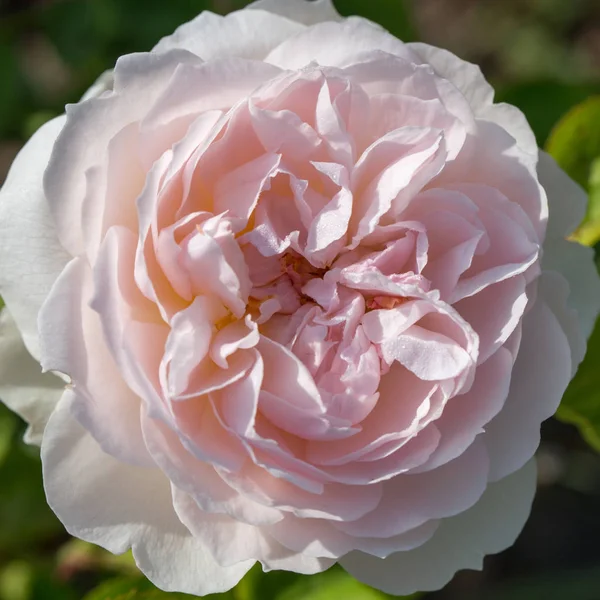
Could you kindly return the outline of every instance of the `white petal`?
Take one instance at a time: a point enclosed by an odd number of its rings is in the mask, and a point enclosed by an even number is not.
[[[113,89],[114,79],[112,70],[106,70],[101,74],[90,88],[85,92],[80,101],[84,101],[99,96],[106,91],[109,91]]]
[[[282,16],[299,23],[310,25],[325,21],[341,21],[342,17],[337,11],[331,0],[315,0],[311,1],[303,0],[257,0],[245,8],[248,9],[258,9]]]
[[[226,591],[234,586],[252,565],[254,561],[246,561],[230,568],[220,567],[205,548],[196,540],[176,517],[172,504],[169,481],[159,469],[133,467],[122,463],[103,453],[95,441],[71,416],[67,399],[59,403],[48,424],[42,445],[42,458],[45,488],[49,504],[72,535],[101,546],[114,553],[122,553],[131,547],[137,565],[151,581],[161,589],[201,595]]]
[[[520,148],[532,155],[537,155],[538,150],[535,136],[524,115],[518,108],[505,103],[493,104],[494,90],[489,84],[478,66],[463,60],[447,50],[438,48],[422,43],[410,43],[406,45],[424,62],[431,65],[437,74],[448,80],[461,91],[468,101],[475,116],[495,123],[503,127],[517,142]]]
[[[548,154],[541,152],[538,167],[539,178],[547,193],[549,206],[549,218],[547,236],[544,244],[543,269],[549,271],[557,271],[567,280],[570,290],[567,305],[578,313],[582,337],[587,339],[591,333],[600,308],[600,281],[594,261],[594,250],[564,239],[579,225],[584,216],[587,200],[584,190],[566,175]]]
[[[262,564],[263,571],[268,572],[274,570],[283,570],[308,575],[319,573],[324,571],[331,567],[335,562],[334,560],[325,558],[318,558],[307,556],[303,554],[292,554],[283,558],[266,559]]]
[[[105,158],[110,139],[130,123],[140,121],[167,86],[176,67],[183,63],[198,63],[199,59],[191,53],[180,51],[173,51],[160,55],[144,53],[127,55],[118,59],[114,72],[114,92],[76,104],[67,106],[67,118],[64,127],[57,138],[48,163],[48,151],[44,156],[43,164],[48,166],[44,175],[44,191],[56,224],[58,236],[63,246],[74,256],[82,253],[85,248],[81,223],[81,206],[86,194],[86,172]],[[33,157],[24,167],[41,162],[41,158]],[[43,221],[45,230],[52,219],[47,218]]]
[[[394,554],[385,559],[379,559],[355,551],[340,560],[343,567],[352,575],[361,581],[391,594],[406,595],[418,591],[430,591],[442,588],[461,569],[482,569],[484,555],[500,552],[514,543],[527,519],[535,491],[536,473],[534,460],[530,462],[520,470],[499,482],[489,485],[481,499],[470,509],[454,517],[445,519],[430,541],[414,550]]]
[[[352,17],[338,22],[323,22],[308,28],[285,41],[266,56],[265,61],[285,69],[298,69],[315,61],[321,65],[343,67],[362,61],[368,53],[385,52],[411,61],[414,57],[401,41],[371,21],[358,17]]]
[[[538,295],[543,297],[560,325],[568,341],[571,353],[572,369],[571,375],[574,376],[577,368],[585,356],[586,350],[586,338],[582,335],[582,331],[579,313],[570,304],[571,297],[569,283],[561,274],[555,271],[543,271],[538,281]],[[595,309],[598,303],[591,298],[587,300],[586,306],[591,304]]]
[[[29,425],[25,435],[25,441],[40,446],[44,429],[49,418],[64,390],[64,382],[58,377],[51,373],[43,373],[40,365],[29,353],[24,345],[20,334],[8,310],[3,309],[0,315],[0,399],[12,410],[21,416]]]
[[[208,11],[201,12],[195,19],[180,26],[172,35],[162,38],[152,51],[158,53],[174,49],[182,49],[191,52],[204,60],[229,57],[238,57],[249,59],[261,60],[274,48],[287,39],[304,30],[306,26],[282,16],[261,10],[237,11],[223,17]]]
[[[140,423],[140,399],[126,386],[118,367],[108,349],[98,314],[89,307],[92,290],[91,273],[86,261],[79,257],[71,261],[56,281],[40,312],[39,326],[40,334],[41,361],[44,369],[64,373],[72,378],[74,384],[72,413],[97,440],[105,451],[126,462],[139,465],[153,464],[143,442]],[[112,290],[111,281],[103,283]]]
[[[478,66],[461,59],[449,51],[422,43],[409,43],[405,45],[421,59],[423,63],[431,65],[437,74],[453,83],[467,99],[475,114],[493,104],[494,90],[487,82]]]
[[[542,265],[544,271],[556,271],[565,278],[569,285],[570,291],[567,302],[569,307],[577,311],[581,335],[585,340],[590,336],[600,309],[600,281],[594,259],[594,250],[574,242],[547,239],[544,246],[544,254]]]
[[[281,569],[310,574],[322,571],[331,566],[335,561],[328,559],[304,556],[286,548],[273,538],[262,528],[241,522],[227,515],[208,513],[202,510],[190,496],[173,487],[173,502],[178,516],[191,532],[207,546],[219,564],[225,566],[231,566],[245,560],[259,560],[268,570]]]
[[[513,371],[508,397],[502,410],[485,428],[484,440],[490,456],[490,481],[496,481],[522,467],[534,454],[539,444],[541,423],[555,412],[571,377],[572,367],[570,345],[558,319],[544,298],[545,286],[540,286],[536,303],[524,318],[521,344]]]
[[[563,239],[573,232],[585,216],[587,204],[587,195],[583,188],[574,181],[561,169],[553,158],[545,152],[540,151],[537,172],[540,182],[546,190],[549,207],[549,216],[547,230],[547,240]]]
[[[517,142],[517,144],[521,149],[537,158],[539,152],[535,135],[522,111],[516,107],[506,103],[498,103],[487,107],[483,110],[475,111],[478,117],[495,123],[503,127]]]
[[[34,357],[39,357],[37,329],[37,318],[38,312],[53,283],[69,259],[59,243],[52,222],[52,218],[43,192],[42,179],[55,141],[65,122],[65,117],[61,116],[42,126],[27,143],[14,161],[4,185],[0,191],[0,292],[22,334],[25,345]]]

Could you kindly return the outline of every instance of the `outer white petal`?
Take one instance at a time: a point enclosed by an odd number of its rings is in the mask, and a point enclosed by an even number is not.
[[[494,91],[477,65],[465,61],[448,51],[422,43],[410,43],[406,45],[425,63],[430,64],[437,74],[448,80],[461,91],[468,101],[476,117],[496,123],[501,126],[517,140],[519,147],[533,156],[537,155],[537,144],[533,133],[523,113],[515,107],[506,103],[493,104]]]
[[[161,589],[200,595],[222,592],[232,588],[255,562],[247,561],[228,568],[219,566],[204,547],[190,533],[176,517],[172,504],[169,481],[159,469],[128,466],[103,453],[97,443],[72,417],[69,410],[70,392],[66,392],[48,423],[42,444],[42,459],[45,488],[49,504],[72,535],[101,546],[114,553],[122,553],[131,547],[137,565],[151,581]]]
[[[337,11],[331,0],[316,0],[312,1],[302,0],[258,0],[245,8],[247,9],[259,9],[283,16],[291,20],[307,25],[311,25],[325,21],[339,21],[344,20]]]
[[[113,70],[105,70],[98,78],[90,88],[85,92],[80,101],[83,101],[100,96],[104,92],[113,90],[114,81]]]
[[[545,271],[555,271],[561,274],[568,282],[570,290],[567,304],[578,312],[581,334],[584,339],[588,338],[592,331],[600,306],[600,283],[597,270],[594,261],[594,252],[592,248],[586,247],[574,242],[548,239],[544,245],[544,257],[541,265]]]
[[[490,459],[490,481],[497,481],[520,468],[534,455],[540,440],[540,425],[556,411],[572,375],[572,353],[568,337],[562,326],[564,319],[553,311],[559,309],[559,304],[545,299],[545,293],[553,291],[550,286],[540,285],[537,301],[526,315],[523,322],[522,339],[512,376],[508,397],[502,410],[486,427],[482,438],[487,446]]]
[[[453,83],[462,93],[468,101],[475,114],[493,104],[494,90],[486,80],[478,66],[461,59],[449,51],[422,43],[414,42],[406,44],[423,62],[430,65],[437,74]]]
[[[415,57],[405,44],[375,23],[360,17],[352,17],[338,22],[323,22],[307,28],[296,36],[290,37],[271,51],[263,60],[284,69],[297,70],[313,62],[325,66],[344,67],[363,62],[367,57],[380,56],[372,53],[385,52],[411,62]]]
[[[43,125],[26,144],[14,161],[7,178],[0,192],[0,293],[22,334],[25,345],[33,357],[39,357],[37,329],[37,318],[38,312],[54,281],[70,258],[59,244],[42,186],[42,180],[54,143],[65,122],[65,117],[61,116]]]
[[[537,171],[538,177],[547,194],[550,212],[547,230],[547,241],[558,239],[564,239],[576,229],[585,216],[587,204],[587,195],[584,189],[574,181],[561,169],[553,158],[545,152],[540,151]]]
[[[482,110],[475,112],[478,117],[497,124],[504,128],[516,141],[519,148],[530,155],[533,161],[537,161],[539,151],[536,138],[525,116],[521,110],[514,106],[506,103],[497,103],[489,106]]]
[[[444,519],[432,539],[417,549],[394,554],[385,559],[380,559],[358,552],[351,553],[340,560],[341,565],[351,574],[362,582],[392,594],[404,595],[419,591],[430,591],[442,588],[461,569],[482,569],[484,555],[500,552],[512,545],[524,526],[529,514],[536,487],[535,461],[531,461],[520,470],[500,481],[489,485],[481,499],[470,509],[452,518]]]
[[[118,60],[114,72],[114,93],[102,94],[87,101],[67,106],[67,118],[60,135],[54,136],[56,141],[50,159],[47,153],[44,157],[44,167],[48,164],[43,180],[44,190],[52,216],[45,219],[44,226],[45,231],[53,217],[57,227],[56,232],[63,246],[74,256],[82,254],[86,248],[82,226],[82,205],[87,189],[86,172],[104,160],[111,139],[128,124],[141,120],[168,85],[171,77],[180,63],[196,64],[200,62],[196,56],[188,52],[176,51],[160,55],[146,53],[125,55]],[[9,305],[19,325],[17,316]]]
[[[93,292],[89,265],[83,258],[77,257],[72,260],[57,279],[39,313],[39,327],[41,362],[44,369],[67,374],[75,383],[72,393],[71,413],[98,442],[103,451],[127,463],[142,466],[154,466],[143,439],[140,422],[140,400],[125,383],[116,363],[107,346],[98,314],[88,306]],[[112,307],[111,317],[118,318],[119,310]],[[103,282],[104,287],[110,287],[110,282]]]
[[[274,570],[283,569],[305,574],[312,574],[326,570],[336,562],[332,559],[311,557],[287,549],[270,536],[263,528],[241,522],[227,515],[218,515],[203,511],[193,499],[173,486],[173,504],[180,519],[197,538],[202,540],[220,565],[231,565],[250,559],[260,560],[265,570]]]
[[[571,179],[565,173],[548,154],[541,152],[538,167],[538,176],[547,193],[549,205],[549,219],[547,235],[544,245],[543,269],[560,273],[568,282],[570,289],[567,305],[578,313],[582,336],[587,339],[591,333],[600,308],[600,281],[594,261],[594,250],[564,239],[577,227],[584,217],[587,201],[587,197],[583,189]]]
[[[261,60],[274,48],[287,39],[304,30],[305,26],[298,22],[264,10],[244,10],[231,13],[224,18],[209,11],[204,11],[194,19],[180,26],[171,36],[163,37],[151,52],[160,53],[175,49],[187,50],[205,60],[230,57]]]
[[[4,308],[0,314],[0,400],[24,419],[29,425],[25,435],[25,441],[40,446],[44,429],[49,418],[64,390],[64,382],[52,373],[43,373],[40,365],[29,353],[25,347],[18,329],[8,311]]]

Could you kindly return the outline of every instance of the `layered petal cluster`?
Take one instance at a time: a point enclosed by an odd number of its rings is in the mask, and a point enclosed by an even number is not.
[[[203,594],[230,589],[257,560],[268,569],[315,573],[339,562],[358,579],[396,594],[442,587],[460,568],[480,568],[483,556],[510,546],[525,522],[535,488],[534,456],[541,422],[552,414],[583,355],[600,295],[590,252],[563,239],[577,224],[585,205],[581,192],[538,147],[519,110],[493,103],[493,92],[477,68],[444,51],[420,44],[405,44],[364,18],[341,19],[327,0],[264,0],[224,18],[206,12],[161,41],[152,52],[125,56],[83,99],[37,133],[18,158],[0,195],[0,290],[29,351],[48,373],[40,377],[24,349],[19,363],[29,374],[26,381],[13,382],[9,372],[0,384],[0,396],[32,422],[31,439],[41,439],[48,502],[72,534],[120,553],[131,547],[139,567],[161,588]],[[5,312],[0,325],[14,348],[15,326]]]

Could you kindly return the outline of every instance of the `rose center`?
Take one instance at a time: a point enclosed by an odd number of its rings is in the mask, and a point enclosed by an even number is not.
[[[281,267],[283,275],[287,277],[296,291],[300,296],[304,296],[302,289],[307,282],[315,278],[322,278],[327,271],[325,268],[317,268],[302,256],[294,252],[284,253],[280,260]]]

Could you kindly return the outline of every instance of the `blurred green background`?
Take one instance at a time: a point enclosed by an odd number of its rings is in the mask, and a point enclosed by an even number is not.
[[[542,147],[555,125],[571,108],[600,92],[600,0],[339,0],[335,3],[342,14],[359,14],[373,19],[406,41],[417,40],[444,47],[479,65],[497,90],[497,99],[515,104],[525,112]],[[248,3],[242,0],[0,0],[0,183],[23,142],[46,120],[63,112],[64,104],[76,101],[94,80],[123,53],[148,50],[161,38],[205,8],[224,14]],[[421,597],[432,600],[600,600],[600,460],[574,427],[552,419],[544,425],[542,445],[539,452],[539,491],[530,521],[513,549],[486,559],[484,572],[462,572],[444,590]],[[0,404],[0,600],[118,600],[190,597],[160,592],[139,578],[129,556],[115,557],[70,538],[45,504],[38,451],[20,442],[24,425]],[[334,570],[312,578],[283,573],[264,575],[255,569],[235,590],[219,598],[235,600],[375,600],[387,597],[345,577],[341,570]],[[562,418],[582,425],[586,439],[599,449],[600,399],[590,402],[600,393],[597,371],[600,331],[595,333],[593,350],[562,408]],[[575,127],[569,119],[553,132],[554,155],[572,161],[579,138],[594,134],[600,156],[600,101],[592,98],[587,117]],[[581,183],[600,198],[600,160],[591,173],[592,157],[587,149],[573,171],[583,174]],[[597,241],[594,233],[587,242],[593,245]]]

